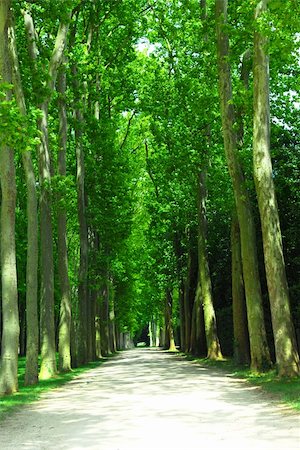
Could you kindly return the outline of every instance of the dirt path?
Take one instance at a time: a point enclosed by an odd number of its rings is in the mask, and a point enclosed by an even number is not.
[[[249,386],[242,381],[230,378],[222,373],[196,365],[160,351],[146,349],[124,352],[107,362],[98,369],[94,369],[74,380],[64,387],[49,393],[39,401],[21,410],[0,423],[0,449],[24,450],[29,449],[64,449],[73,450],[86,449],[109,450],[198,450],[203,449],[300,450],[300,415],[283,412],[257,389]]]

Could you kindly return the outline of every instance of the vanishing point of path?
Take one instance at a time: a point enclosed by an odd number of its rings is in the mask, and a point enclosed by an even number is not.
[[[84,449],[107,450],[177,450],[223,449],[300,450],[300,415],[282,409],[255,388],[240,380],[233,379],[222,372],[197,365],[173,355],[158,350],[138,349],[123,352],[103,365],[80,376],[63,387],[48,393],[39,401],[24,408],[0,423],[0,450],[54,449],[79,450]]]

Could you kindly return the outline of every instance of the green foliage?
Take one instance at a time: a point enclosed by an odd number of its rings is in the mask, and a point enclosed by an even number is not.
[[[24,179],[20,158],[23,151],[34,150],[39,142],[37,123],[41,115],[36,107],[47,95],[48,69],[59,21],[67,19],[68,9],[74,9],[70,27],[68,52],[64,67],[67,77],[68,140],[66,177],[54,175],[51,180],[54,225],[59,208],[67,208],[69,265],[72,292],[75,312],[77,307],[79,247],[79,228],[77,215],[76,148],[79,134],[85,154],[85,187],[89,236],[89,287],[101,299],[101,291],[108,279],[114,296],[117,324],[122,331],[138,332],[152,319],[162,322],[166,288],[175,293],[175,305],[178,300],[178,288],[186,277],[188,248],[195,248],[197,236],[197,175],[204,168],[207,172],[207,245],[215,304],[221,324],[230,323],[231,283],[230,224],[233,202],[232,189],[224,157],[217,79],[215,36],[214,0],[207,0],[206,15],[196,0],[170,2],[134,0],[107,2],[101,1],[46,0],[29,3],[36,27],[39,52],[36,69],[28,56],[27,42],[21,10],[27,2],[15,0],[16,30],[22,78],[28,113],[26,117],[21,115],[13,98],[6,98],[13,86],[0,84],[0,143],[16,148],[18,196],[17,225],[19,289],[22,305],[25,291],[26,218]],[[300,219],[299,174],[300,161],[298,132],[299,128],[299,27],[298,1],[293,0],[283,2],[271,0],[268,11],[255,26],[269,37],[273,172],[277,191],[294,320],[299,328],[300,320],[298,304],[300,264],[298,223]],[[252,125],[253,79],[251,58],[249,62],[249,87],[241,81],[241,58],[247,50],[252,51],[256,0],[229,1],[230,60],[233,83],[233,104],[238,116],[236,130],[243,128],[239,155],[245,170],[248,190],[255,206],[255,197],[252,176]],[[49,106],[49,140],[51,151],[52,172],[56,173],[59,145],[58,93],[54,93]],[[59,288],[56,280],[56,317],[59,310]],[[223,341],[231,348],[230,335],[223,331]],[[82,122],[74,114],[75,106],[80,111]],[[175,308],[174,324],[178,323],[179,310]],[[36,157],[32,151],[36,173],[37,166]],[[263,267],[262,252],[260,248],[260,260]]]
[[[39,112],[35,108],[31,108],[27,116],[22,115],[16,103],[16,99],[12,98],[7,100],[7,94],[12,90],[13,86],[2,82],[0,85],[0,145],[6,145],[11,147],[20,152],[25,151],[29,151],[35,148],[39,141],[39,136],[35,122],[39,116]]]

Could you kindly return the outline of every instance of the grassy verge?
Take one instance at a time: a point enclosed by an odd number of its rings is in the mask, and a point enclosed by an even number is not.
[[[249,368],[235,365],[231,359],[226,359],[219,361],[211,361],[207,359],[196,358],[189,355],[185,355],[186,358],[196,363],[210,367],[214,367],[232,375],[233,377],[245,379],[253,385],[260,386],[263,391],[269,393],[272,397],[274,399],[287,405],[300,412],[300,378],[294,378],[290,379],[286,378],[279,378],[275,370],[272,370],[265,373],[252,373]]]
[[[58,374],[55,378],[39,382],[37,385],[31,386],[24,386],[25,364],[25,358],[19,358],[19,369],[18,373],[19,383],[19,391],[15,394],[3,397],[0,397],[0,422],[6,416],[22,406],[33,402],[39,399],[40,395],[45,392],[63,385],[86,371],[100,366],[103,362],[103,360],[95,361],[74,369],[71,372]]]

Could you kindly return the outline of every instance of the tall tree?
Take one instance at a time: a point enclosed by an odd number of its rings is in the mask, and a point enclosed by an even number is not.
[[[249,195],[246,188],[244,175],[237,152],[237,134],[235,128],[235,112],[233,103],[231,74],[229,58],[229,39],[227,29],[227,12],[228,0],[216,0],[216,21],[217,45],[220,100],[224,145],[229,171],[232,181],[235,200],[241,236],[241,245],[243,272],[245,285],[251,356],[251,367],[255,370],[266,370],[270,365],[270,356],[267,341],[264,320],[260,279],[258,269],[258,263],[256,245],[255,227]]]
[[[231,231],[231,252],[232,274],[232,296],[234,347],[234,359],[239,364],[250,364],[249,343],[247,320],[247,315],[245,299],[244,285],[242,264],[241,249],[240,233],[238,220],[235,212],[232,218]]]
[[[3,324],[1,354],[0,381],[0,394],[10,394],[18,391],[18,352],[19,330],[18,302],[16,264],[15,233],[16,184],[15,178],[14,151],[7,144],[4,139],[0,144],[0,168],[1,166],[0,179],[2,196],[1,203],[1,268],[2,290],[2,316]],[[10,0],[3,0],[0,4],[0,88],[4,88],[6,102],[11,100],[11,92],[10,85],[12,81],[12,61],[10,60],[9,41],[9,31],[12,26],[12,12]]]
[[[211,281],[209,269],[206,245],[207,241],[207,236],[206,231],[207,227],[206,220],[206,199],[207,195],[206,190],[206,172],[202,172],[198,174],[198,196],[197,200],[198,220],[198,239],[199,279],[201,286],[201,293],[204,315],[205,332],[206,336],[207,350],[207,357],[210,359],[222,359],[222,354],[217,332],[217,328],[216,317],[213,302]]]
[[[255,183],[261,222],[266,272],[272,319],[277,366],[280,376],[294,376],[300,374],[300,366],[294,329],[291,314],[282,243],[282,239],[274,184],[271,158],[270,153],[270,119],[269,96],[269,58],[267,52],[268,39],[261,27],[261,20],[267,11],[268,0],[259,0],[255,10],[254,57],[253,67],[254,87],[253,95],[254,99],[253,159]]]
[[[40,208],[41,258],[41,288],[40,311],[41,363],[39,379],[47,379],[52,377],[57,371],[56,363],[55,348],[54,309],[54,279],[52,213],[51,196],[51,159],[49,143],[48,124],[48,113],[49,105],[55,86],[58,69],[62,61],[65,48],[71,13],[66,0],[67,12],[63,13],[58,29],[51,57],[48,63],[47,77],[45,89],[41,96],[37,96],[37,104],[41,111],[41,118],[39,124],[41,135],[41,143],[38,148],[39,166],[39,174],[41,190],[40,199]],[[37,36],[30,8],[28,8],[24,13],[25,26],[27,31],[28,39],[29,51],[34,69],[35,76],[37,76],[37,60],[39,55],[38,50]]]
[[[30,150],[26,149],[22,149],[22,159],[25,175],[27,191],[27,252],[26,275],[26,359],[25,382],[26,385],[36,384],[38,380],[38,357],[39,345],[38,306],[37,302],[38,288],[38,221],[36,181],[34,168]],[[10,53],[13,66],[12,76],[15,96],[21,115],[26,118],[27,112],[20,70],[14,23],[11,28],[10,37]]]
[[[67,217],[66,208],[61,194],[59,199],[58,220],[58,270],[60,285],[61,302],[60,307],[59,336],[59,371],[71,371],[71,297],[70,284],[68,270],[67,230]],[[59,72],[57,84],[57,90],[59,94],[59,142],[58,165],[58,174],[64,179],[66,176],[66,160],[67,138],[67,122],[66,99],[66,79],[65,66]]]

